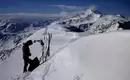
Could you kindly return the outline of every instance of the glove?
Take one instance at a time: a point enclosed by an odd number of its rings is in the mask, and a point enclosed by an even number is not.
[[[40,42],[43,47],[44,43],[41,39],[40,41]]]
[[[28,56],[31,56],[31,53],[29,53]]]

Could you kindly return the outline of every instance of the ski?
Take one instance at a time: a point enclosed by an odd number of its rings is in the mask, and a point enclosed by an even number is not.
[[[46,34],[43,39],[45,40],[41,40],[39,41],[42,46],[42,54],[39,60],[41,62],[39,63],[44,63],[46,60],[48,56],[49,58],[50,54],[50,43],[52,38],[52,34],[50,33],[46,33]]]
[[[47,51],[45,57],[45,61],[48,59],[46,58],[50,56],[50,45],[52,37],[52,34],[50,33],[48,33],[48,38],[49,36],[48,40],[48,44]]]

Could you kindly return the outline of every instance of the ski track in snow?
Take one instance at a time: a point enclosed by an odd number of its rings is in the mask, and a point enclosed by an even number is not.
[[[58,49],[58,50],[53,53],[52,54],[47,60],[47,61],[44,62],[46,62],[55,56],[57,53],[61,51],[70,44],[77,40],[78,39],[71,39],[69,42],[62,47]],[[43,62],[42,64],[44,64]],[[41,64],[40,63],[40,65],[41,65]]]

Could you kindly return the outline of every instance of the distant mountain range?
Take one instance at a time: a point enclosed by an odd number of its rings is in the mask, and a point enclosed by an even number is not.
[[[87,31],[93,33],[101,33],[105,32],[114,31],[121,29],[130,29],[130,19],[127,17],[120,15],[106,15],[99,11],[95,10],[86,10],[88,11],[84,11],[79,13],[74,16],[68,18],[60,21],[57,23],[63,26],[69,30],[72,31],[82,32]]]
[[[38,20],[34,20],[20,19],[12,19],[8,20],[1,20],[0,23],[0,48],[1,46],[0,50],[7,49],[9,49],[13,47],[19,43],[19,42],[25,38],[26,38],[38,30],[47,26],[54,21],[56,20],[54,19],[46,19],[40,20],[42,19]],[[10,44],[11,46],[9,46]]]

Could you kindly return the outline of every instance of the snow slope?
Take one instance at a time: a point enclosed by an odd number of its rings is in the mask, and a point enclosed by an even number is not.
[[[27,79],[30,80],[129,80],[130,78],[129,74],[130,72],[130,62],[129,64],[130,58],[130,42],[129,44],[130,36],[130,32],[129,31],[125,31],[123,32],[119,32],[105,33],[103,34],[90,36],[84,37],[74,42],[66,47],[61,51],[59,52],[51,59],[46,63],[38,67]]]
[[[33,71],[30,75],[31,76],[26,77],[25,80],[128,80],[130,79],[129,75],[130,71],[130,62],[129,64],[130,58],[130,48],[129,50],[130,44],[129,42],[130,38],[129,31],[123,31],[121,32],[116,32],[106,33],[97,35],[87,36],[76,40],[72,40],[76,38],[71,34],[73,33],[66,33],[66,35],[60,34],[55,34],[58,32],[54,32],[54,33],[51,45],[51,56],[47,62],[41,65]],[[0,73],[4,73],[0,75],[0,78],[4,80],[10,80],[12,76],[12,80],[23,80],[22,72],[23,62],[21,56],[21,49],[18,49],[9,59],[9,60],[4,63],[0,66]],[[33,57],[30,58],[34,58],[34,56],[39,56],[40,54],[38,50],[40,50],[40,45],[37,43],[31,46]],[[35,39],[39,37],[31,35],[34,36],[29,38],[30,39]],[[43,30],[39,31],[34,35],[44,32]],[[58,39],[60,41],[57,41],[57,37]]]
[[[20,75],[22,75],[23,69],[23,65],[22,52],[21,47],[16,49],[11,53],[12,55],[5,61],[3,62],[5,63],[0,64],[0,73],[3,73],[0,76],[1,79],[6,80],[10,80],[12,76],[12,79],[16,78]],[[57,52],[58,51],[62,50],[62,48],[64,48],[66,46],[75,39],[77,38],[75,34],[71,32],[66,32],[68,33],[52,28],[49,29],[47,30],[53,34],[53,36],[51,44],[51,57],[49,58],[52,58]],[[32,59],[37,56],[39,58],[41,55],[41,45],[38,43],[33,44],[30,48],[31,48],[31,52],[32,54],[31,59]],[[23,44],[23,42],[31,39],[31,40],[35,40],[44,39],[43,35],[44,36],[45,29],[45,28],[38,31],[32,35],[27,39],[22,42]],[[51,27],[51,25],[49,26]]]

